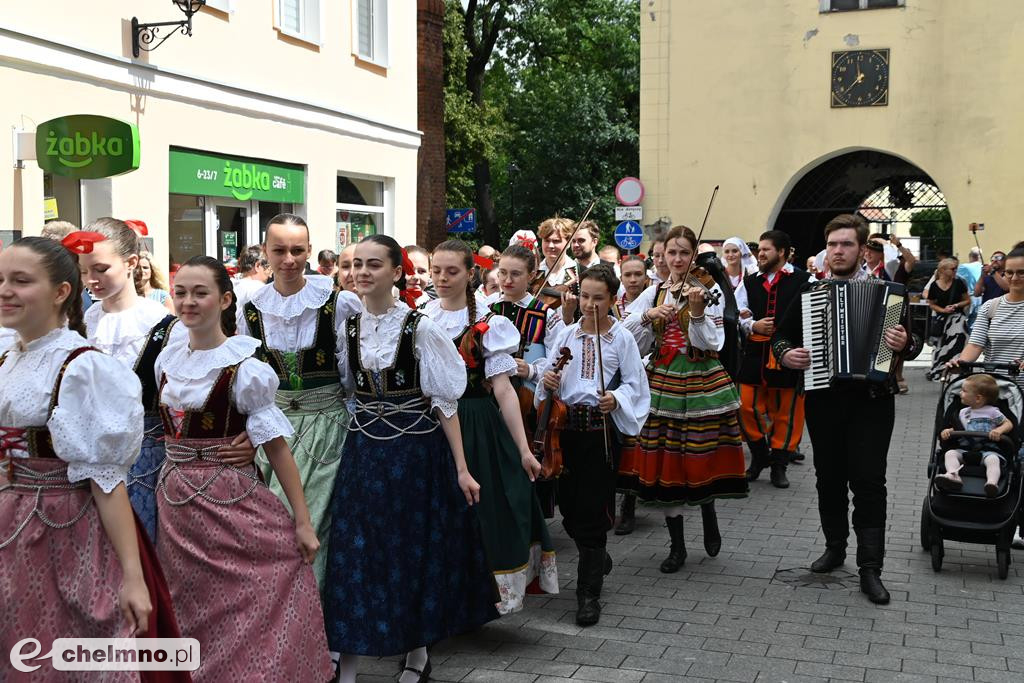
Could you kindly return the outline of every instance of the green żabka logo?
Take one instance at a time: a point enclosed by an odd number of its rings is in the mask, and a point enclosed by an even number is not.
[[[275,189],[282,189],[280,186],[282,179],[278,177],[273,179],[271,173],[260,169],[257,165],[226,160],[223,171],[224,187],[230,189],[232,195],[235,199],[245,201],[252,198],[254,189],[265,192]]]
[[[140,141],[137,126],[107,117],[88,115],[72,115],[47,121],[37,127],[36,136],[37,162],[42,169],[58,175],[82,179],[109,177],[138,169],[140,160]]]

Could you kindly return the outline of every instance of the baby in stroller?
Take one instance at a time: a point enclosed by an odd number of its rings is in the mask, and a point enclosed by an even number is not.
[[[956,430],[988,433],[990,441],[998,442],[1002,436],[1010,433],[1015,425],[996,406],[999,400],[999,388],[995,379],[989,374],[976,374],[968,377],[963,381],[960,394],[961,403],[965,406],[939,435],[944,444]],[[944,454],[945,472],[935,476],[935,486],[945,491],[959,491],[963,485],[959,472],[964,463],[964,451],[959,448],[950,448]],[[995,450],[982,451],[982,462],[986,471],[985,495],[995,498],[999,489],[998,485],[1004,460],[1003,456]]]

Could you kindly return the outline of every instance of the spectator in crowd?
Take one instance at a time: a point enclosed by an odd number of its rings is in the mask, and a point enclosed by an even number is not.
[[[978,307],[982,304],[981,296],[973,295],[978,281],[982,276],[983,258],[980,247],[975,246],[970,249],[968,256],[968,263],[959,265],[957,275],[964,279],[969,291],[972,295],[972,304],[969,310],[968,329],[972,328]]]
[[[354,243],[346,246],[341,252],[338,257],[338,269],[335,275],[337,289],[356,293],[356,291],[352,266],[356,244]]]
[[[934,348],[932,366],[928,374],[929,379],[936,380],[944,373],[947,363],[961,353],[967,341],[967,310],[970,306],[970,298],[966,285],[962,279],[956,276],[956,263],[952,258],[941,261],[928,291],[928,303],[934,314],[931,329],[932,336],[929,341]]]
[[[241,277],[232,283],[236,301],[236,307],[240,308],[251,299],[252,295],[266,283],[270,276],[269,265],[263,254],[263,248],[257,244],[246,248],[239,257],[238,264]]]
[[[167,279],[156,264],[151,253],[147,251],[141,251],[139,255],[140,283],[140,295],[158,302],[164,306],[169,312],[174,313],[174,307],[170,294]]]
[[[337,269],[337,254],[329,249],[324,249],[318,253],[318,264],[317,273],[329,277],[333,277]]]
[[[612,244],[608,244],[598,249],[598,255],[601,261],[612,265],[617,277],[621,277],[620,261],[621,257],[621,253],[618,247]]]
[[[982,304],[1004,294],[1009,291],[1009,284],[1004,275],[1006,255],[1003,251],[997,251],[992,254],[990,263],[982,267],[982,275],[974,286],[974,295],[981,297]]]
[[[580,273],[587,268],[597,265],[602,262],[597,253],[597,247],[600,237],[600,231],[597,223],[591,220],[587,220],[579,226],[572,238],[570,247],[574,258],[578,265],[578,272]]]
[[[665,249],[665,243],[664,234],[653,240],[650,251],[650,255],[652,262],[652,267],[648,272],[648,277],[652,285],[663,282],[667,280],[669,276],[669,269],[664,255]]]
[[[884,245],[882,241],[875,239],[870,239],[865,243],[864,258],[864,268],[867,273],[872,276],[884,280],[891,280],[887,272],[886,273],[885,262]]]
[[[482,257],[496,262],[499,258],[500,254],[497,249],[484,243],[478,250],[477,254]]]
[[[40,235],[45,238],[60,241],[73,232],[77,231],[78,227],[67,221],[56,220],[45,223]],[[81,296],[83,308],[83,313],[92,305],[93,301],[83,281],[82,292]]]
[[[893,234],[875,233],[869,236],[869,242],[876,241],[883,245],[883,253],[885,253],[884,246],[888,243],[894,247],[897,253],[895,258],[889,258],[887,253],[884,259],[884,267],[888,279],[898,283],[905,284],[917,261],[913,253],[901,242],[900,238]]]

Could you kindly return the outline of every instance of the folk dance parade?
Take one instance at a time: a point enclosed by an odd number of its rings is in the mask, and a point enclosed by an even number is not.
[[[617,570],[607,535],[635,533],[637,507],[657,510],[665,525],[656,572],[674,574],[692,560],[686,530],[695,528],[709,562],[733,542],[717,513],[747,496],[782,495],[806,425],[810,435],[822,533],[821,556],[806,569],[825,574],[845,565],[852,517],[860,591],[872,604],[890,601],[883,579],[887,512],[886,468],[903,358],[916,352],[902,285],[892,286],[865,264],[869,230],[861,217],[841,214],[823,226],[825,278],[792,268],[789,235],[769,229],[752,248],[738,238],[726,241],[723,264],[692,228],[676,226],[654,239],[652,264],[636,254],[604,261],[596,222],[552,217],[485,258],[457,239],[427,249],[379,235],[365,237],[313,271],[309,228],[301,217],[286,213],[269,220],[264,243],[248,257],[246,273],[270,272],[272,281],[233,280],[220,260],[195,256],[175,271],[168,304],[146,295],[139,226],[107,216],[85,226],[16,240],[0,252],[0,646],[6,653],[29,633],[49,652],[55,638],[195,637],[203,648],[197,671],[105,671],[103,680],[355,681],[367,658],[399,656],[399,682],[430,680],[432,646],[531,608],[531,596],[575,591],[575,623],[582,628],[601,623],[604,581]],[[1000,313],[987,303],[979,317],[991,339],[972,336],[950,368],[986,353],[1020,365],[1019,352],[999,339],[1024,294],[1024,249],[1005,254],[1010,286]],[[968,488],[957,429],[980,421],[969,411],[949,422],[942,490]],[[964,404],[987,416],[995,442],[1012,433],[997,411],[995,384],[974,382],[963,387]],[[997,496],[1006,456],[985,450],[985,495]],[[550,527],[559,518],[575,549],[557,558]],[[9,671],[5,680],[74,680],[45,667],[31,675]],[[853,369],[822,362],[829,344],[847,348]],[[826,310],[849,316],[843,330],[828,325]]]

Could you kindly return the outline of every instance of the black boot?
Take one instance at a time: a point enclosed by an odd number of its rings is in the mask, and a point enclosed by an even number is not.
[[[810,566],[811,571],[817,573],[826,573],[843,565],[846,558],[846,554],[848,531],[848,522],[845,518],[832,520],[822,518],[822,528],[826,543],[825,552],[816,560]]]
[[[751,463],[746,472],[746,477],[747,481],[756,481],[760,475],[761,471],[769,465],[769,446],[765,438],[755,441],[748,441],[747,444],[751,454]]]
[[[861,591],[866,594],[871,602],[877,604],[888,604],[891,596],[882,583],[880,577],[884,554],[884,528],[869,528],[867,529],[856,529],[858,543],[857,552],[857,562],[859,569]]]
[[[719,554],[721,547],[721,537],[714,503],[713,501],[701,505],[703,532],[703,541],[706,552],[709,557],[714,557]]]
[[[671,544],[669,556],[660,564],[660,571],[663,573],[675,573],[684,565],[687,554],[685,546],[684,533],[684,519],[682,515],[672,517],[666,517],[666,525],[669,531],[670,535]]]
[[[576,623],[580,626],[589,626],[598,623],[600,617],[601,607],[599,602],[604,576],[610,569],[610,558],[603,548],[586,548],[577,546],[579,551],[577,590],[578,609],[576,616]]]
[[[635,528],[635,515],[636,495],[632,493],[626,493],[623,497],[620,512],[620,517],[618,523],[615,528],[615,535],[627,535],[633,532]]]
[[[770,480],[772,485],[777,488],[784,489],[789,487],[789,482],[786,473],[789,457],[787,452],[773,449],[771,452],[771,461]]]

